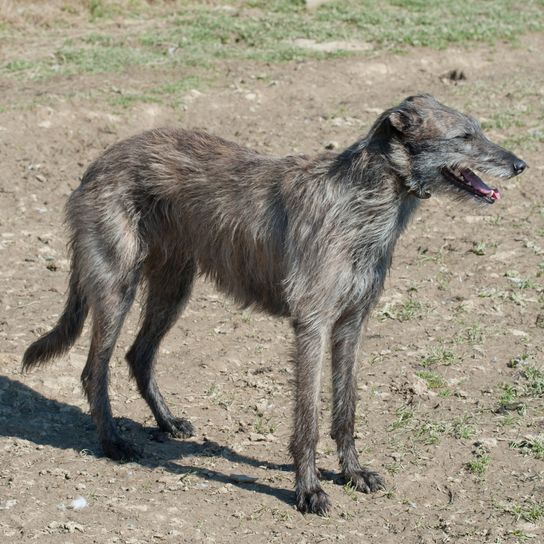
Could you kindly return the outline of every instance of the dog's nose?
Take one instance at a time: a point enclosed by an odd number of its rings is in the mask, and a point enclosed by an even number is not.
[[[513,168],[516,175],[520,174],[527,168],[527,164],[522,160],[520,159],[516,159],[513,164]]]

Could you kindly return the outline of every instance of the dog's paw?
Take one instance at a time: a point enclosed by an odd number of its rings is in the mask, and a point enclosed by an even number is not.
[[[321,487],[318,487],[309,491],[303,491],[297,494],[297,507],[300,512],[305,513],[313,513],[322,516],[326,516],[331,507],[331,502],[328,496]]]
[[[142,451],[133,446],[120,438],[116,438],[109,440],[104,440],[101,444],[104,454],[112,460],[121,461],[130,461],[139,459],[142,455]]]
[[[188,420],[183,418],[174,418],[165,425],[161,426],[161,430],[167,433],[176,438],[187,438],[195,436],[196,432],[194,427],[192,423]]]
[[[371,493],[376,491],[385,489],[385,481],[378,473],[365,469],[359,470],[344,474],[344,479],[356,489],[364,493]]]

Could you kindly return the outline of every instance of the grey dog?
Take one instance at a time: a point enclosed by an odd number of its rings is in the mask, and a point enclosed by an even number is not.
[[[291,317],[295,335],[295,395],[294,426],[290,447],[296,471],[296,504],[301,511],[326,514],[331,502],[321,486],[315,459],[318,436],[318,404],[322,363],[327,340],[332,350],[333,407],[331,436],[336,440],[343,477],[360,491],[371,492],[384,487],[382,477],[359,464],[354,439],[356,353],[363,324],[381,291],[397,240],[420,201],[436,193],[446,193],[487,204],[500,199],[500,190],[489,187],[473,170],[508,179],[523,172],[527,165],[515,155],[486,139],[477,121],[442,104],[429,95],[411,96],[379,117],[367,135],[342,152],[315,156],[269,157],[203,132],[168,129],[152,130],[113,145],[87,169],[78,188],[69,197],[66,219],[71,233],[71,271],[68,300],[56,327],[29,346],[22,362],[26,370],[68,350],[81,333],[88,311],[92,310],[92,340],[82,380],[104,453],[113,459],[132,458],[137,452],[119,436],[112,416],[108,393],[108,365],[118,336],[139,284],[146,287],[141,329],[126,358],[141,393],[149,405],[161,430],[181,438],[195,434],[191,423],[170,413],[154,379],[154,362],[160,342],[182,312],[197,272],[213,279],[219,288],[244,306],[253,305],[273,315]]]

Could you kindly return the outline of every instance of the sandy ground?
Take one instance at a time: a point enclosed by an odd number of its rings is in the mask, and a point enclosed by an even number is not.
[[[544,541],[544,464],[536,449],[511,446],[544,434],[544,394],[532,385],[523,369],[541,366],[544,313],[542,280],[544,245],[543,132],[544,37],[528,36],[517,48],[508,45],[436,52],[418,49],[403,55],[379,55],[278,65],[228,64],[215,84],[164,104],[137,104],[126,110],[86,91],[122,85],[125,78],[157,84],[170,75],[144,72],[19,83],[12,78],[1,81],[0,146],[0,532],[7,542],[117,542],[121,543],[182,542],[510,543]],[[364,463],[386,476],[387,490],[367,497],[339,484],[334,444],[328,436],[330,394],[329,369],[325,369],[318,465],[324,470],[324,486],[335,504],[329,517],[303,516],[294,509],[293,474],[287,447],[291,425],[291,332],[288,322],[240,309],[201,280],[185,313],[163,343],[157,377],[172,410],[191,419],[199,431],[193,440],[170,440],[156,433],[153,418],[129,377],[123,357],[137,330],[138,303],[129,317],[112,361],[111,399],[122,433],[145,450],[141,461],[121,464],[103,458],[78,380],[88,349],[88,329],[69,355],[38,371],[21,375],[20,362],[24,347],[53,324],[62,308],[68,273],[62,207],[88,163],[113,141],[147,128],[166,125],[202,128],[269,153],[318,152],[331,142],[346,147],[368,128],[379,112],[412,93],[428,91],[444,102],[483,119],[491,138],[509,145],[531,165],[526,175],[502,185],[503,199],[491,208],[434,199],[425,202],[398,246],[385,293],[371,319],[360,356],[357,443]],[[454,69],[463,70],[467,79],[455,84],[443,75]],[[518,393],[511,403],[503,397],[510,387]],[[86,505],[78,510],[71,503],[82,496]]]

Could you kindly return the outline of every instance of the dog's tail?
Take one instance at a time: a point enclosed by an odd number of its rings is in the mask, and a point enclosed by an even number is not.
[[[28,347],[24,354],[22,364],[23,370],[27,370],[38,365],[44,364],[54,357],[62,354],[69,350],[81,333],[89,309],[87,301],[85,297],[81,292],[78,286],[77,274],[73,271],[70,281],[68,298],[65,305],[64,311],[54,328],[50,331],[42,336]]]

